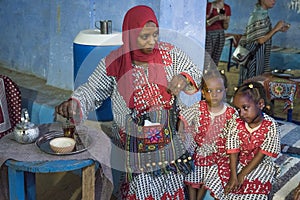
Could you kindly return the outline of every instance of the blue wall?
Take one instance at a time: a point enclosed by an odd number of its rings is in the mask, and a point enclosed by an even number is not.
[[[104,19],[111,19],[113,22],[113,31],[120,31],[123,18],[126,11],[131,7],[138,4],[145,4],[151,6],[155,11],[159,19],[161,27],[166,30],[162,36],[162,38],[175,43],[189,53],[196,63],[201,67],[203,59],[203,43],[205,35],[205,28],[204,24],[206,0],[182,0],[178,1],[168,0],[121,0],[117,1],[105,0],[53,0],[49,1],[39,0],[0,0],[0,21],[1,27],[0,32],[1,36],[0,41],[0,63],[6,67],[27,73],[32,74],[47,80],[47,84],[65,89],[73,89],[73,41],[80,30],[94,28],[94,21]],[[281,47],[296,48],[300,47],[299,15],[300,11],[300,0],[277,0],[275,7],[270,10],[270,15],[272,19],[273,25],[282,18],[292,24],[290,30],[286,33],[279,33],[274,36],[273,44]],[[254,7],[256,0],[225,0],[225,2],[231,5],[232,11],[231,23],[228,32],[235,33],[243,33],[250,14]]]
[[[180,30],[181,36],[190,36],[203,48],[203,39],[205,35],[205,31],[203,23],[204,19],[204,15],[206,4],[206,0],[181,0],[177,2],[170,0],[120,0],[116,1],[108,0],[53,0],[49,1],[39,0],[0,0],[0,22],[1,26],[0,33],[0,63],[5,67],[32,74],[47,80],[47,84],[65,89],[73,89],[73,41],[80,30],[94,28],[94,23],[96,20],[109,19],[113,20],[113,31],[121,31],[121,26],[124,15],[128,9],[137,4],[143,4],[151,6],[157,14],[162,26],[167,29]],[[194,10],[194,12],[187,14],[181,7],[183,4],[188,11]],[[197,22],[197,28],[191,27],[191,23]],[[197,52],[201,54],[201,50],[194,51],[194,49],[189,52]],[[181,22],[177,26],[173,26],[179,21]],[[201,60],[198,65],[202,65]]]
[[[55,0],[51,1],[35,0],[2,0],[0,3],[1,40],[0,38],[0,61],[4,66],[41,77],[47,80],[47,84],[59,87],[65,89],[73,89],[73,79],[71,75],[73,74],[73,57],[72,48],[73,40],[80,30],[94,28],[94,21],[98,19],[113,19],[115,30],[120,30],[122,18],[127,9],[136,4],[136,1],[120,1],[116,4],[108,0],[97,1],[77,0],[76,1],[68,0],[61,1]],[[158,10],[160,1],[154,1],[150,2],[145,0],[138,3],[144,3]]]

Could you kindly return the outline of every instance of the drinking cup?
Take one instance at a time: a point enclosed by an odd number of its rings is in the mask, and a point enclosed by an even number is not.
[[[101,21],[96,21],[95,23],[95,27],[100,30],[100,33],[103,34],[111,34],[112,32],[112,21],[110,20],[99,20]]]
[[[75,126],[76,125],[70,124],[64,124],[62,128],[63,128],[64,137],[74,138]]]

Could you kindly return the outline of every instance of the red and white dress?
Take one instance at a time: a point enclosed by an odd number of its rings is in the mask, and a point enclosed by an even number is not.
[[[246,176],[241,188],[232,192],[225,196],[224,193],[224,188],[229,181],[230,175],[229,161],[228,157],[224,157],[218,160],[217,166],[212,167],[205,181],[205,186],[210,190],[214,197],[218,199],[251,200],[267,200],[272,186],[272,182],[279,173],[279,167],[274,163],[273,158],[276,158],[280,151],[280,132],[276,121],[268,115],[264,114],[264,118],[260,126],[253,129],[248,126],[248,124],[243,121],[238,117],[233,117],[226,130],[228,133],[228,138],[226,144],[227,154],[239,152],[239,156],[237,170],[238,174],[242,169],[243,167],[247,166],[258,152],[262,152],[265,156],[260,164]]]
[[[235,112],[234,108],[228,105],[229,104],[224,104],[224,108],[220,112],[216,113],[212,113],[208,111],[208,105],[206,101],[202,100],[187,109],[182,110],[181,114],[184,119],[183,120],[188,123],[188,125],[193,127],[194,133],[194,140],[196,144],[195,152],[193,156],[195,166],[195,170],[189,174],[185,178],[185,183],[195,188],[200,188],[203,184],[208,171],[210,167],[216,163],[219,158],[226,154],[225,147],[226,138],[222,131],[226,123],[232,116]]]

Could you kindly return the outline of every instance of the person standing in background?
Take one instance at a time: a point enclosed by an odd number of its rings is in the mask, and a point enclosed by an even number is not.
[[[273,35],[279,31],[284,32],[288,30],[290,25],[286,23],[282,20],[278,21],[273,29],[272,26],[268,11],[269,9],[273,8],[276,2],[275,0],[258,0],[254,9],[250,17],[246,28],[245,39],[240,39],[240,44],[250,51],[255,52],[254,56],[244,65],[240,65],[240,73],[238,85],[240,85],[246,80],[253,77],[267,73],[271,73],[270,64],[270,55]]]
[[[209,2],[207,3],[206,14],[206,32],[205,51],[206,49],[205,58],[205,69],[215,65],[217,68],[221,55],[225,42],[225,34],[224,30],[228,30],[231,13],[231,9],[229,5],[224,3],[224,0],[215,0],[217,1]]]

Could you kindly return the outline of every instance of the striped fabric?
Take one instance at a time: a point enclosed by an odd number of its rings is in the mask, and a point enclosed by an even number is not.
[[[216,30],[212,31],[208,31],[206,32],[205,51],[206,49],[205,56],[205,69],[211,67],[215,68],[218,65],[222,52],[225,42],[225,35],[224,30]]]
[[[270,55],[271,49],[272,39],[271,39],[266,42],[260,46],[252,60],[248,62],[246,66],[240,66],[240,74],[239,85],[243,83],[246,80],[262,74],[266,72],[272,71],[270,69]],[[246,47],[250,51],[255,49],[257,45],[259,45],[256,40],[262,37],[271,30],[272,26],[271,22],[269,17],[268,16],[264,19],[260,20],[248,25],[246,29],[246,36],[247,36],[245,41],[240,41],[240,43]]]

